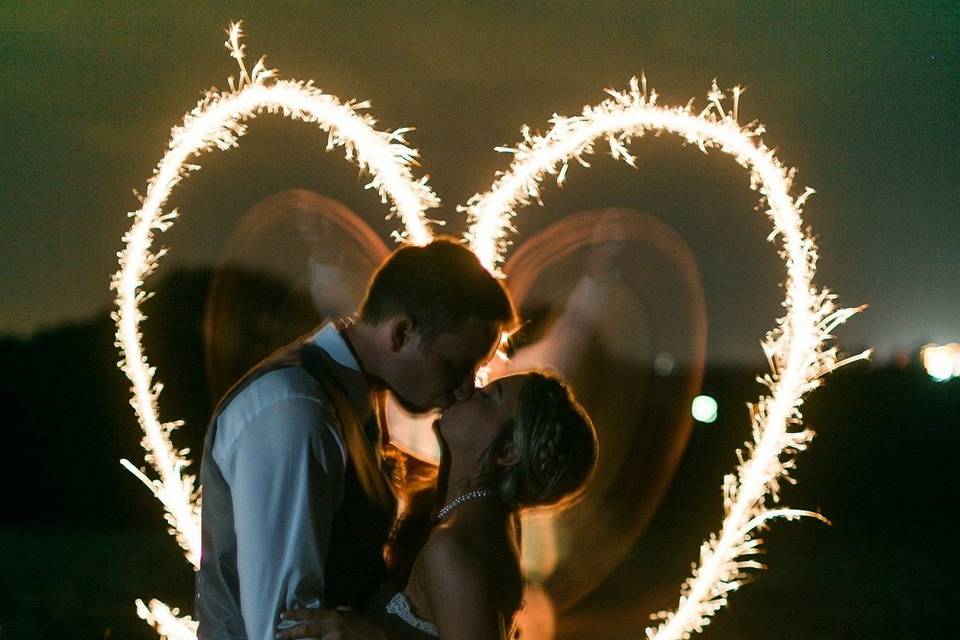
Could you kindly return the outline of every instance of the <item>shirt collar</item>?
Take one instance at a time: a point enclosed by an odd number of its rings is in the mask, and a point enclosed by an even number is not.
[[[354,409],[358,422],[363,426],[375,414],[374,401],[371,395],[371,389],[368,381],[351,349],[337,327],[338,323],[328,321],[317,331],[309,337],[309,341],[324,350],[332,360],[342,367],[338,375],[346,393]],[[372,437],[371,441],[376,442],[379,437]]]
[[[339,364],[347,368],[360,373],[362,370],[359,364],[346,341],[337,328],[336,324],[332,322],[327,322],[309,339],[315,344],[323,349]]]

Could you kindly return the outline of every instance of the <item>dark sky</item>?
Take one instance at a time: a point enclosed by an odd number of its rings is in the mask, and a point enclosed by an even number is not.
[[[169,130],[211,85],[223,86],[236,67],[223,48],[223,29],[232,17],[246,19],[248,59],[265,53],[283,77],[309,79],[341,98],[369,99],[383,127],[417,126],[409,141],[421,150],[425,174],[445,204],[439,214],[457,234],[464,228],[453,207],[489,185],[495,172],[509,163],[493,146],[516,142],[521,124],[544,129],[553,111],[571,115],[643,70],[666,104],[703,101],[713,77],[723,86],[746,85],[740,120],[760,119],[784,163],[799,168],[798,185],[817,189],[805,212],[821,249],[817,282],[837,292],[843,305],[872,305],[837,331],[843,347],[877,346],[881,361],[892,348],[960,339],[960,163],[957,158],[960,87],[960,5],[953,3],[683,3],[683,8],[635,2],[514,3],[273,3],[270,9],[238,3],[94,3],[58,2],[3,3],[0,9],[3,120],[0,201],[0,332],[22,334],[106,311],[111,299],[108,284],[135,201],[130,189],[142,189],[166,146]],[[640,171],[598,157],[593,169],[572,168],[564,190],[546,189],[543,208],[522,210],[518,228],[527,234],[574,210],[628,206],[656,216],[679,231],[698,261],[707,297],[710,355],[743,359],[761,357],[757,343],[779,313],[783,269],[743,169],[717,151],[707,158],[673,138],[635,142]],[[323,137],[302,125],[263,115],[235,150],[203,157],[203,171],[189,178],[171,197],[184,215],[160,241],[173,249],[160,270],[214,263],[239,216],[260,199],[283,189],[302,186],[340,199],[386,235],[385,210],[340,155],[323,153]]]

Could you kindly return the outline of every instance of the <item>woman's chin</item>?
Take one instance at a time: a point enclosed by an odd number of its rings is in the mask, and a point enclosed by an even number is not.
[[[449,446],[452,437],[456,441],[456,426],[455,422],[443,417],[434,420],[432,424],[432,428],[438,439],[444,444]]]

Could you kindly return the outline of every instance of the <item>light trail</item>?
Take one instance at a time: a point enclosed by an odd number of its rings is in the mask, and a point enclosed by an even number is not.
[[[140,209],[127,215],[135,219],[132,228],[123,236],[124,250],[118,253],[120,269],[112,278],[111,289],[116,291],[116,310],[111,315],[117,326],[116,343],[123,355],[118,364],[131,382],[132,404],[144,434],[145,460],[159,477],[152,479],[126,459],[120,462],[143,482],[164,506],[165,518],[192,567],[198,567],[200,554],[200,498],[194,475],[186,473],[188,449],[176,450],[169,437],[183,421],[161,422],[157,403],[164,384],[155,380],[155,368],[149,365],[142,346],[140,324],[146,317],[138,306],[153,295],[142,289],[145,278],[154,271],[166,248],[151,252],[155,231],[166,232],[178,215],[175,209],[164,214],[163,208],[174,187],[199,166],[190,162],[207,151],[232,149],[246,130],[245,122],[262,112],[279,114],[291,119],[313,124],[328,135],[327,150],[342,146],[346,158],[373,177],[365,188],[377,190],[384,204],[390,203],[388,218],[395,215],[403,221],[404,231],[393,233],[398,241],[424,245],[433,237],[425,211],[440,204],[425,178],[415,179],[411,171],[419,152],[407,146],[403,135],[411,129],[376,130],[374,117],[358,112],[369,107],[368,102],[342,102],[314,87],[312,83],[276,79],[275,70],[265,68],[262,57],[249,73],[244,64],[241,23],[232,23],[225,44],[240,68],[239,82],[229,79],[230,91],[211,89],[172,131],[169,146],[149,182]],[[176,611],[153,599],[148,606],[138,601],[138,614],[152,624],[162,636],[183,637],[192,624],[188,617],[176,622]]]
[[[688,638],[708,624],[713,613],[728,603],[728,594],[742,585],[746,570],[763,568],[752,557],[758,553],[757,531],[773,518],[809,516],[826,520],[817,513],[789,508],[769,509],[766,501],[778,502],[781,481],[793,481],[788,472],[795,466],[795,454],[805,449],[815,434],[809,429],[802,429],[802,397],[821,384],[824,375],[848,363],[870,357],[872,350],[839,360],[836,347],[824,347],[834,328],[865,307],[836,308],[832,292],[812,286],[817,256],[814,241],[801,230],[801,207],[812,192],[809,188],[795,198],[790,195],[795,170],[784,167],[759,137],[765,129],[756,122],[742,127],[737,120],[741,87],[732,88],[733,106],[728,114],[724,109],[725,94],[713,83],[706,108],[696,114],[692,100],[684,107],[658,107],[656,92],[647,92],[646,79],[632,79],[629,91],[608,90],[609,98],[573,117],[552,116],[550,129],[544,136],[533,135],[525,125],[518,146],[497,148],[515,156],[507,171],[500,174],[489,192],[472,196],[459,210],[467,215],[469,226],[463,237],[488,269],[499,274],[517,210],[541,199],[541,180],[555,174],[558,187],[563,185],[571,159],[589,167],[584,157],[594,152],[597,141],[606,142],[611,156],[637,167],[627,145],[648,132],[674,134],[706,151],[717,147],[749,171],[750,187],[761,194],[774,228],[767,240],[782,236],[781,256],[786,261],[785,314],[761,343],[771,371],[756,379],[771,391],[749,406],[753,439],[737,452],[740,465],[723,479],[724,518],[719,533],[714,533],[701,545],[699,561],[683,585],[676,609],[651,615],[661,623],[644,631],[649,640]]]

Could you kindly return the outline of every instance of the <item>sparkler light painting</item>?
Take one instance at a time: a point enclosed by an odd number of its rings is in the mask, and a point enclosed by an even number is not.
[[[756,378],[770,390],[749,406],[753,437],[738,454],[740,465],[723,479],[724,521],[703,543],[691,576],[683,583],[677,608],[650,616],[658,623],[645,631],[646,638],[676,639],[701,631],[751,570],[763,567],[754,559],[761,541],[755,535],[771,518],[824,517],[811,511],[770,506],[778,502],[781,481],[789,481],[796,454],[806,448],[815,434],[803,426],[800,408],[803,397],[822,383],[824,376],[842,365],[871,356],[871,349],[841,360],[835,347],[825,346],[835,328],[864,308],[837,308],[833,292],[813,286],[817,254],[813,239],[801,230],[801,211],[811,189],[795,197],[790,194],[795,171],[784,167],[760,138],[764,128],[755,122],[742,126],[737,122],[741,88],[732,89],[732,109],[724,109],[726,97],[714,81],[705,110],[694,112],[692,99],[685,107],[659,106],[656,93],[635,77],[626,92],[608,90],[609,98],[573,117],[553,116],[550,130],[543,136],[532,135],[525,125],[517,147],[497,149],[513,155],[513,161],[488,192],[473,196],[457,210],[465,213],[470,224],[464,239],[488,269],[497,272],[510,243],[511,221],[518,209],[540,200],[540,183],[547,174],[563,184],[571,159],[585,166],[597,143],[606,143],[612,156],[636,166],[628,145],[646,133],[672,133],[704,150],[720,149],[749,171],[750,187],[759,192],[774,228],[767,240],[781,239],[780,255],[786,264],[784,315],[761,343],[771,370]],[[166,519],[191,565],[199,566],[199,517],[201,502],[194,476],[187,472],[189,451],[175,449],[170,436],[183,421],[161,422],[157,403],[162,387],[141,346],[141,303],[151,296],[142,286],[167,249],[152,250],[155,231],[163,232],[173,224],[178,212],[162,210],[175,186],[198,166],[192,162],[206,151],[236,147],[248,121],[264,111],[315,125],[328,134],[327,150],[341,146],[347,159],[372,176],[367,188],[375,189],[404,227],[393,235],[398,242],[427,243],[433,235],[425,211],[440,204],[425,178],[414,178],[411,168],[418,154],[402,137],[409,129],[379,131],[364,102],[342,102],[306,82],[280,80],[261,58],[249,73],[245,66],[240,24],[231,24],[225,44],[240,68],[239,81],[229,78],[229,92],[212,89],[172,132],[169,146],[149,182],[130,230],[123,236],[124,250],[118,253],[120,268],[110,283],[116,294],[117,345],[123,352],[119,365],[131,382],[131,402],[144,433],[145,460],[157,474],[154,479],[125,459],[121,462],[144,483],[164,506]],[[137,600],[137,612],[164,637],[187,640],[196,636],[196,622],[161,602]]]

